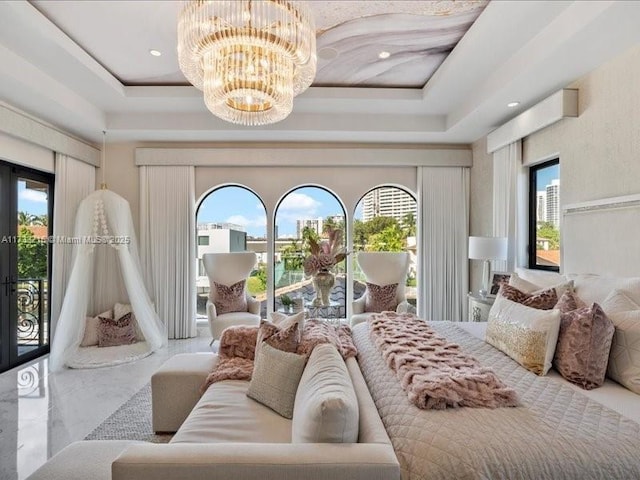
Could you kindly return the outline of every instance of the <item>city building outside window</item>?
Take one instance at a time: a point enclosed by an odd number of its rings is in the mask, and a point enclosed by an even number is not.
[[[529,213],[529,268],[560,271],[560,234],[561,228],[559,159],[555,159],[530,168]]]

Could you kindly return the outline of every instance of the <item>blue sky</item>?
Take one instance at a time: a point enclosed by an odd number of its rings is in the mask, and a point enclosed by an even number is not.
[[[201,204],[198,212],[197,223],[220,222],[228,222],[243,225],[250,236],[263,237],[266,233],[266,220],[264,208],[257,196],[248,190],[240,187],[223,187],[209,194]],[[332,194],[318,187],[301,187],[290,193],[281,203],[277,210],[276,221],[279,237],[296,236],[296,219],[325,218],[332,215],[343,215],[342,207]]]
[[[557,163],[556,165],[542,169],[537,171],[537,190],[539,191],[543,190],[546,186],[550,184],[553,179],[559,178],[559,166]]]
[[[47,195],[43,192],[30,189],[26,189],[25,181],[19,180],[18,183],[18,211],[22,211],[34,215],[42,215],[47,213]]]

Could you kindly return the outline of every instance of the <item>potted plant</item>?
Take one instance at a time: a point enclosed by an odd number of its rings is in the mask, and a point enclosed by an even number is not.
[[[282,305],[285,312],[289,313],[294,303],[294,300],[289,296],[285,294],[281,294],[283,295],[280,295],[280,302]]]

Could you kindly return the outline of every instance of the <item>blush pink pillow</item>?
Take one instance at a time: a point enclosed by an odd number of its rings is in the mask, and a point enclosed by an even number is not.
[[[98,347],[107,347],[125,345],[136,343],[136,331],[131,311],[118,319],[99,317],[98,334]]]
[[[589,307],[579,308],[562,314],[558,339],[553,363],[557,371],[569,381],[587,390],[599,387],[603,384],[607,370],[611,345],[615,329],[612,322],[598,304],[594,303]]]
[[[364,311],[374,313],[380,313],[384,311],[394,311],[397,307],[397,291],[398,283],[381,286],[372,283],[366,282],[367,294],[366,292]]]
[[[229,286],[214,282],[215,290],[215,296],[214,303],[217,315],[234,312],[244,312],[248,311],[248,306],[245,293],[245,280],[242,280]]]

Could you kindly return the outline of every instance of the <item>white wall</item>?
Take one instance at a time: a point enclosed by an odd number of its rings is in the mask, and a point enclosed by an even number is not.
[[[561,206],[597,199],[640,193],[640,47],[635,47],[570,85],[579,90],[579,117],[565,119],[523,139],[523,164],[530,165],[560,155]],[[640,211],[636,215],[629,216],[625,222],[617,221],[618,213],[573,215],[562,219],[563,271],[570,272],[610,273],[620,275],[640,275],[640,248],[627,248],[629,238],[636,239],[640,237]],[[491,157],[482,152],[480,140],[473,145],[474,166],[471,172],[472,196],[471,217],[472,233],[480,233],[483,228],[491,224]]]

